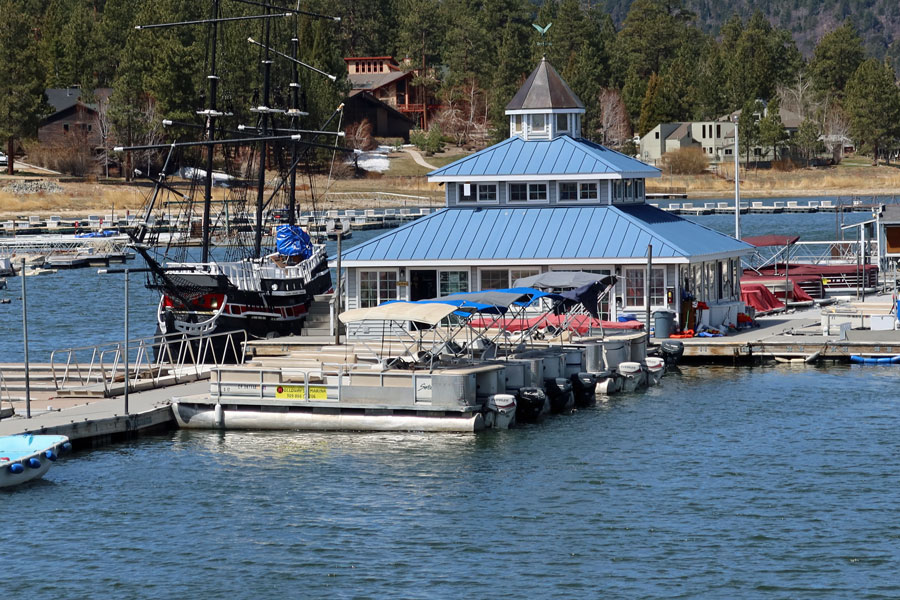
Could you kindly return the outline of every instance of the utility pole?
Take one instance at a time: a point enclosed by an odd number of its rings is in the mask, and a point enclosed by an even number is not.
[[[739,154],[738,125],[739,118],[734,116],[734,167],[735,189],[735,239],[741,240],[740,221],[740,199]]]

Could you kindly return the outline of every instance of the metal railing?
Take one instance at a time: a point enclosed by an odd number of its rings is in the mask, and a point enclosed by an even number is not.
[[[805,263],[819,265],[853,265],[857,263],[857,256],[864,243],[858,241],[845,240],[841,241],[798,241],[790,247],[790,263]],[[759,270],[774,264],[783,263],[787,255],[784,247],[778,247],[775,251],[768,253],[758,252],[751,260],[751,268]],[[877,240],[865,240],[865,254],[871,259],[877,255]]]
[[[192,380],[207,372],[213,367],[243,362],[247,339],[247,331],[239,330],[200,336],[192,336],[182,333],[151,336],[128,341],[129,354],[135,357],[133,361],[128,356],[127,371],[128,386],[133,389],[139,382],[155,387],[165,384],[175,384],[188,380]],[[120,384],[124,387],[126,378],[125,341],[118,341],[101,344],[53,351],[50,358],[51,373],[57,390],[91,386],[102,386],[104,396]]]
[[[3,375],[2,371],[0,371],[0,412],[3,409],[4,399],[11,409],[13,407],[12,402],[12,397],[7,385],[6,380]]]
[[[348,202],[354,202],[371,208],[394,207],[417,207],[421,206],[430,207],[443,205],[444,200],[443,196],[421,196],[372,191],[373,192],[330,192],[324,195],[321,201],[326,202],[338,202],[344,204]]]

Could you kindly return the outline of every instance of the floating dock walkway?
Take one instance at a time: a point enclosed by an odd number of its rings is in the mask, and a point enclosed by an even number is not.
[[[871,212],[879,207],[878,199],[865,200],[857,198],[853,198],[846,201],[840,199],[835,201],[829,200],[811,200],[807,201],[789,200],[762,201],[752,200],[741,202],[740,209],[741,214],[774,214],[789,213],[844,212]],[[709,201],[701,203],[690,202],[662,204],[655,202],[648,202],[652,205],[662,210],[679,215],[696,216],[718,214],[733,214],[735,210],[733,201]],[[651,194],[647,194],[648,200],[654,199]],[[666,198],[675,196],[665,195],[660,197]]]

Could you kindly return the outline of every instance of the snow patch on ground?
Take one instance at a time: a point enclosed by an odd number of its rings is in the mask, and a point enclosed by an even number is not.
[[[358,166],[367,171],[384,172],[388,170],[390,166],[389,159],[387,155],[392,150],[391,146],[382,145],[371,151],[362,151],[356,153]],[[352,163],[352,157],[350,162]]]

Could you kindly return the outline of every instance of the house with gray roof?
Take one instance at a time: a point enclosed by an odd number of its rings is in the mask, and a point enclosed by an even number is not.
[[[103,139],[99,120],[100,116],[99,103],[108,101],[112,92],[111,88],[98,88],[87,94],[77,87],[68,88],[51,88],[44,91],[53,112],[40,122],[38,130],[38,140],[40,144],[54,145],[81,144],[86,145],[93,151],[102,147]],[[107,146],[114,146],[114,140],[107,140]]]
[[[645,202],[645,179],[661,176],[659,169],[580,137],[585,106],[546,60],[542,60],[507,106],[510,138],[429,173],[429,181],[444,185],[447,207],[342,252],[342,268],[346,268],[347,308],[369,307],[394,299],[417,300],[466,291],[511,287],[520,278],[552,270],[580,270],[617,275],[620,280],[601,313],[611,320],[625,312],[643,316],[647,308],[680,310],[687,300],[702,300],[711,307],[703,316],[712,326],[735,320],[744,307],[740,299],[740,258],[753,248],[733,238],[661,210]],[[648,298],[644,286],[648,249],[653,255]]]

